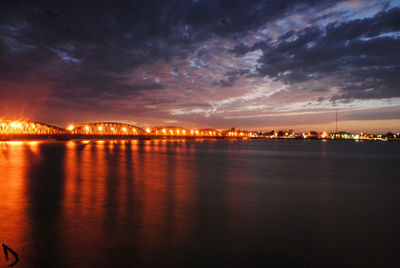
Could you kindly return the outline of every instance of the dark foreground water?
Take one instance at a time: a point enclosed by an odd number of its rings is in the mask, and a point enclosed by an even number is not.
[[[189,141],[174,141],[6,142],[0,142],[0,240],[18,253],[20,260],[16,267],[290,267],[400,267],[400,143],[371,142],[271,141],[266,140],[238,141],[219,140]],[[0,250],[0,266],[13,262],[13,257],[7,262]]]

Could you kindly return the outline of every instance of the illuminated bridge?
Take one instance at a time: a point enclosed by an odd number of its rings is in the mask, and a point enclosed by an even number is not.
[[[218,137],[222,136],[222,133],[219,131],[215,129],[212,129],[208,128],[206,129],[201,129],[198,131],[200,136],[207,137]],[[197,136],[197,133],[196,134]]]
[[[224,132],[223,135],[229,138],[243,138],[250,137],[254,134],[253,133],[248,131],[242,130],[234,131],[236,130],[231,130]]]
[[[186,137],[221,137],[222,135],[220,131],[213,129],[206,129],[192,130],[185,128],[177,126],[161,126],[150,129],[149,131],[147,131],[150,135],[154,136],[171,137],[177,137],[181,136]]]
[[[43,123],[36,122],[27,120],[18,120],[0,119],[0,137],[6,138],[10,138],[18,136],[19,137],[36,137],[55,136],[55,137],[64,135],[67,133],[64,129],[53,126]]]
[[[244,138],[252,136],[252,132],[230,130],[222,132],[215,129],[208,128],[204,129],[190,129],[178,126],[162,126],[144,129],[130,124],[114,122],[97,122],[71,125],[64,129],[46,124],[27,120],[16,120],[0,119],[0,139],[5,140],[23,138],[44,138],[67,139],[105,138],[142,138],[146,139],[153,138],[212,138]]]
[[[68,134],[75,136],[75,135],[82,136],[140,136],[148,134],[141,128],[133,125],[123,123],[111,122],[97,122],[93,123],[88,123],[76,125],[71,125],[67,127]]]
[[[182,127],[174,126],[158,126],[160,127],[155,127],[150,130],[150,134],[152,135],[159,136],[190,136],[190,130]]]

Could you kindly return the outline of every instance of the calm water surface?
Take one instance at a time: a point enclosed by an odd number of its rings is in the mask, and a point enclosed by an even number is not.
[[[190,141],[180,140],[136,141],[0,142],[0,240],[19,253],[20,261],[15,267],[294,267],[400,267],[400,143],[374,142],[269,141],[265,140],[239,141],[217,140]],[[0,266],[8,264],[0,253]]]

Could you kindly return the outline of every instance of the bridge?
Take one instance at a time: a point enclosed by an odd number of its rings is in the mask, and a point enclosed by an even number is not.
[[[72,124],[64,128],[54,126],[43,123],[26,120],[18,120],[0,119],[0,139],[29,138],[45,138],[68,139],[104,138],[180,138],[221,138],[225,137],[230,138],[243,138],[251,136],[251,132],[243,131],[228,131],[222,132],[218,130],[210,128],[200,129],[190,129],[178,126],[161,126],[145,129],[131,124],[115,122],[96,122],[76,124]]]
[[[20,120],[0,119],[0,139],[5,137],[10,138],[18,137],[35,138],[41,138],[50,136],[55,137],[61,136],[66,134],[66,130],[58,127],[53,126],[43,123],[26,120]]]
[[[200,136],[207,137],[221,137],[222,135],[223,134],[219,131],[215,129],[208,128],[206,129],[201,129],[198,131]],[[197,136],[197,131],[196,134]]]
[[[176,126],[160,126],[150,129],[150,135],[159,136],[190,136],[190,130],[182,127]]]
[[[254,134],[252,132],[244,130],[240,130],[236,131],[235,130],[232,130],[224,132],[224,136],[232,138],[241,138],[250,137]]]
[[[146,132],[142,128],[132,125],[124,123],[112,122],[96,122],[92,123],[87,123],[75,125],[69,125],[66,129],[70,135],[89,136],[137,136],[146,135]]]
[[[158,127],[152,128],[149,133],[151,135],[157,136],[172,137],[182,137],[180,136],[189,137],[221,137],[222,133],[220,131],[213,129],[196,129],[192,130],[185,128],[177,126],[160,126]]]

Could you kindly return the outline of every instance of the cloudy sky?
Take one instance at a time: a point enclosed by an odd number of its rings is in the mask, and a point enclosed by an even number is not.
[[[336,109],[339,116],[339,128],[345,130],[400,130],[400,1],[354,0],[342,1],[292,0],[242,1],[234,0],[100,1],[16,1],[3,2],[0,11],[0,118],[27,118],[63,126],[72,122],[105,121],[129,122],[142,127],[160,125],[179,125],[189,127],[242,128],[257,129],[334,130]]]

